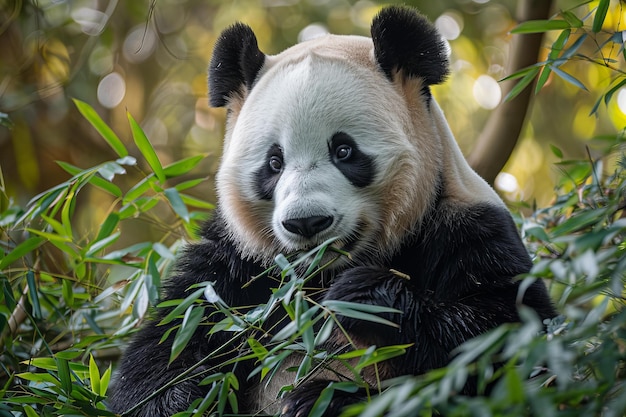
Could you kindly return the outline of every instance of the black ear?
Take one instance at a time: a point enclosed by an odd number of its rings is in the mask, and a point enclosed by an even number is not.
[[[437,84],[442,82],[448,74],[448,61],[445,42],[436,29],[426,18],[413,9],[400,6],[391,6],[380,11],[372,22],[371,33],[374,46],[375,55],[380,67],[387,77],[391,80],[395,71],[403,71],[408,77],[421,77],[427,85]]]
[[[251,28],[243,23],[237,23],[222,32],[216,43],[209,67],[209,100],[211,105],[215,107],[224,107],[234,92],[240,91],[242,86],[251,89],[258,73],[265,61],[265,55],[259,50],[256,37]]]

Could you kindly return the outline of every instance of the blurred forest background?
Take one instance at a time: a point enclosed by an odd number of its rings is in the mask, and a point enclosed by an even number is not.
[[[0,128],[0,164],[8,194],[22,204],[39,192],[67,179],[67,174],[54,161],[61,160],[83,168],[111,158],[112,152],[71,103],[74,97],[93,105],[101,116],[132,150],[132,140],[126,116],[128,110],[146,131],[163,164],[191,155],[207,154],[198,171],[209,179],[192,193],[211,202],[214,196],[212,177],[219,161],[225,111],[207,106],[206,68],[216,36],[234,21],[244,21],[256,31],[262,51],[274,54],[298,41],[324,32],[368,35],[371,19],[383,3],[366,0],[262,0],[248,1],[198,0],[119,1],[87,0],[2,0],[0,14],[0,110],[3,122]],[[600,153],[626,125],[626,87],[613,95],[613,99],[593,116],[589,114],[600,94],[610,86],[612,68],[574,59],[562,68],[585,85],[587,91],[553,75],[533,102],[516,150],[495,185],[506,199],[545,206],[551,199],[558,171],[553,164],[557,159],[550,145],[560,148],[566,158],[585,158],[587,145]],[[465,154],[469,154],[490,113],[503,97],[498,81],[507,75],[504,69],[512,35],[516,0],[463,0],[415,1],[402,2],[414,5],[435,22],[450,44],[452,71],[447,83],[433,89]],[[617,32],[626,28],[622,3],[613,1],[603,25]],[[108,197],[96,190],[82,196],[92,200],[88,206],[95,210],[106,210]],[[579,0],[556,0],[553,14],[580,5]],[[539,59],[544,61],[554,40],[548,31],[542,43]],[[85,210],[80,220],[88,229],[97,213]],[[580,52],[591,54],[598,48],[594,40],[588,39]],[[620,47],[612,47],[606,54],[620,54]],[[586,6],[591,12],[598,4],[592,1]]]
[[[221,153],[225,111],[208,107],[206,69],[217,35],[237,20],[253,27],[263,51],[272,55],[301,40],[325,33],[369,35],[370,20],[384,3],[366,0],[0,0],[0,416],[113,415],[104,411],[108,383],[124,342],[159,301],[158,289],[182,241],[193,238],[200,221],[209,216],[215,198],[213,179]],[[527,319],[522,327],[505,327],[471,345],[444,374],[435,370],[379,397],[390,406],[419,405],[404,414],[415,416],[422,400],[448,415],[467,415],[468,403],[483,417],[488,406],[500,415],[527,415],[528,406],[538,415],[626,415],[626,325],[626,203],[626,159],[622,158],[626,123],[626,3],[618,0],[406,0],[433,20],[450,45],[451,77],[433,90],[465,155],[489,164],[502,154],[498,142],[482,140],[492,120],[514,120],[522,109],[501,104],[510,87],[508,61],[519,53],[517,40],[527,47],[533,36],[542,41],[537,53],[525,53],[530,70],[517,71],[516,83],[539,83],[513,153],[493,185],[512,206],[523,237],[536,262],[531,276],[549,281],[551,294],[565,320],[550,324],[546,337],[536,338],[540,324]],[[452,381],[463,381],[479,353],[505,352],[505,389],[481,400],[448,402]],[[179,352],[202,319],[202,301],[191,296],[178,306],[195,317],[179,327],[175,335]],[[228,374],[208,376],[221,393],[217,407],[224,407],[233,392]],[[553,19],[519,24],[519,5],[552,6],[546,14],[525,19]],[[525,381],[536,364],[550,365],[541,389]],[[476,373],[487,375],[490,360],[480,360]],[[273,353],[258,358],[264,365],[274,360]],[[511,125],[510,139],[517,140],[517,129]],[[458,404],[458,412],[445,412]]]

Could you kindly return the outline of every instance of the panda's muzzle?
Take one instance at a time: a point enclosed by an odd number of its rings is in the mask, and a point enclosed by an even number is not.
[[[281,222],[285,229],[290,232],[304,237],[308,239],[325,230],[332,225],[334,218],[331,216],[313,216],[309,217],[288,219]]]

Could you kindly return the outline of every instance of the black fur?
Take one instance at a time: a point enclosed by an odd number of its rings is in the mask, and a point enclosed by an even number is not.
[[[234,93],[241,92],[242,87],[251,89],[261,68],[265,61],[265,55],[259,50],[256,37],[251,28],[241,23],[237,23],[224,31],[216,42],[213,55],[209,67],[209,94],[210,104],[215,107],[221,107],[225,106]]]
[[[462,210],[439,203],[416,234],[408,238],[396,256],[386,262],[383,258],[355,259],[356,267],[345,270],[336,276],[324,298],[390,306],[403,311],[403,315],[391,315],[385,317],[400,324],[399,329],[346,318],[341,318],[341,324],[353,337],[366,344],[387,345],[414,343],[406,355],[392,360],[385,365],[393,375],[416,374],[448,364],[452,351],[463,342],[502,323],[519,321],[517,302],[519,285],[514,276],[530,271],[531,262],[508,213],[503,208],[487,205],[468,207]],[[244,308],[266,302],[276,282],[262,277],[243,289],[243,284],[262,271],[262,267],[239,257],[233,244],[224,238],[224,228],[218,212],[215,219],[207,225],[201,242],[188,248],[178,263],[177,272],[165,285],[165,299],[185,298],[192,284],[207,281],[215,281],[215,289],[228,305]],[[223,331],[207,337],[208,328],[201,328],[177,360],[167,366],[172,336],[158,344],[167,328],[155,325],[166,312],[159,313],[141,329],[129,347],[121,364],[110,398],[111,409],[119,413],[129,408],[223,344],[231,334]],[[186,409],[193,399],[205,395],[208,387],[197,387],[199,376],[172,387],[148,403],[136,416],[165,416]],[[299,410],[310,410],[319,394],[330,381],[318,381],[300,386],[282,401],[289,417]],[[526,291],[523,302],[534,309],[542,319],[556,316],[543,283],[537,282]],[[361,395],[338,392],[326,416],[336,415],[347,404],[363,400]],[[252,365],[240,362],[235,370],[241,385],[239,392],[243,396],[250,386],[247,377]],[[199,371],[206,370],[225,361],[223,357],[205,364]],[[409,275],[410,280],[395,274],[390,268]],[[310,285],[321,287],[321,281]]]
[[[423,16],[417,13],[414,9],[398,6],[394,6],[383,9],[374,19],[371,28],[371,33],[374,46],[375,55],[380,67],[391,81],[396,71],[403,71],[405,76],[414,77],[421,77],[427,86],[443,82],[448,73],[448,61],[445,43],[433,25]]]
[[[339,132],[332,136],[329,146],[330,150],[330,160],[348,180],[355,186],[360,188],[365,187],[371,184],[374,178],[375,172],[375,166],[373,158],[360,150],[354,139],[345,133]],[[342,145],[347,145],[350,149],[350,156],[344,160],[337,158],[337,149]]]

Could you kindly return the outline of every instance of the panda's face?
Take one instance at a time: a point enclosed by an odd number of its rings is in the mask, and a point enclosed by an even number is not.
[[[424,155],[433,151],[415,139],[416,121],[410,118],[406,101],[398,90],[374,65],[370,67],[319,53],[307,53],[289,57],[269,57],[256,84],[240,108],[233,114],[218,175],[218,192],[223,215],[231,233],[245,255],[270,260],[279,252],[290,253],[309,249],[333,237],[338,238],[334,245],[350,252],[353,258],[389,254],[425,209],[419,199],[420,189],[432,190],[432,168]],[[417,136],[429,135],[428,126],[424,125]]]

